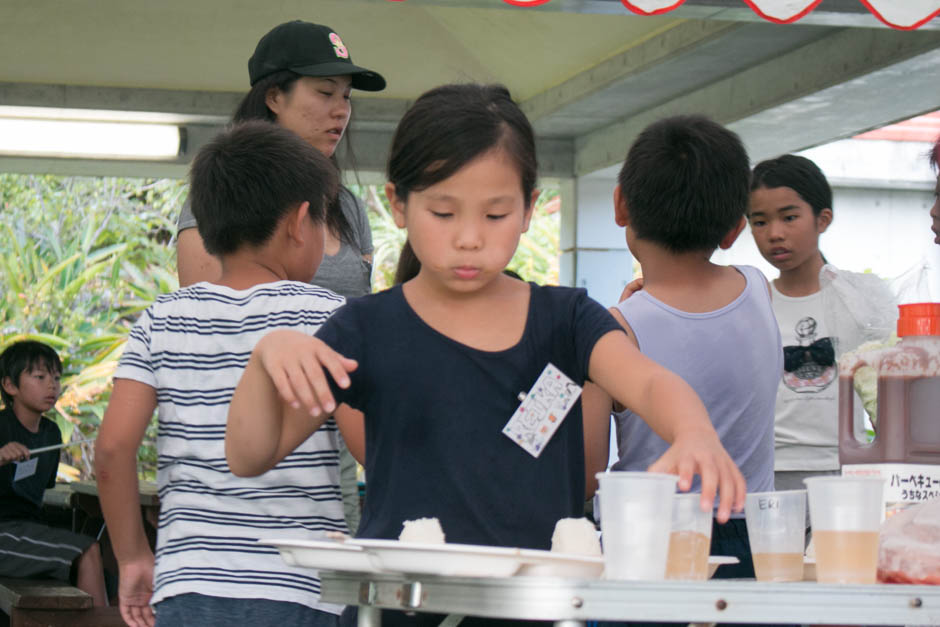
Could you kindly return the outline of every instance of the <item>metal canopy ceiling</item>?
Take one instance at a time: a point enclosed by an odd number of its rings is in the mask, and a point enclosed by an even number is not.
[[[0,11],[0,105],[89,109],[111,117],[173,121],[187,127],[187,151],[174,162],[104,161],[0,157],[0,171],[159,176],[180,176],[198,146],[226,121],[248,87],[246,63],[259,37],[276,23],[297,18],[329,24],[341,34],[357,63],[384,73],[390,87],[382,93],[354,93],[353,143],[360,171],[381,173],[393,128],[410,101],[432,86],[453,81],[505,82],[531,118],[539,136],[543,176],[572,177],[602,172],[620,162],[630,141],[644,125],[666,114],[702,111],[740,132],[754,159],[830,141],[937,108],[940,103],[940,20],[935,19],[913,32],[885,28],[858,0],[826,0],[797,24],[781,25],[764,21],[739,0],[689,0],[665,16],[649,17],[629,14],[619,0],[555,0],[537,7],[513,7],[499,0],[287,0],[271,3],[170,0],[154,3],[119,0],[3,0]]]

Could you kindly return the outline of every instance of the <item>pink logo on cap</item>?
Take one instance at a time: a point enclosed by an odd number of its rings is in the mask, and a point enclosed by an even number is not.
[[[347,49],[344,45],[339,35],[332,31],[329,36],[330,41],[333,43],[334,49],[335,54],[339,57],[344,59],[350,57]]]

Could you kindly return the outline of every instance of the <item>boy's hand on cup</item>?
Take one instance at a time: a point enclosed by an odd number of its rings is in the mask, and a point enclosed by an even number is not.
[[[671,447],[656,461],[649,467],[648,471],[679,475],[678,488],[683,492],[690,489],[694,474],[701,476],[701,506],[703,510],[712,510],[716,493],[720,495],[720,500],[716,518],[721,524],[729,520],[732,509],[737,512],[743,510],[746,494],[746,482],[736,465],[725,450],[717,436],[707,433],[685,434],[677,438]]]
[[[0,466],[4,465],[11,462],[20,461],[26,461],[29,457],[29,449],[24,445],[18,442],[12,442],[12,441],[0,448]]]
[[[255,348],[262,366],[285,402],[296,409],[303,407],[313,416],[334,412],[336,406],[324,370],[326,370],[340,388],[348,388],[350,381],[348,374],[356,369],[357,362],[338,353],[321,340],[293,330],[278,330],[265,335]]]

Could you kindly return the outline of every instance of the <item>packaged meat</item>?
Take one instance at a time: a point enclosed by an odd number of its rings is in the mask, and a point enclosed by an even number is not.
[[[940,497],[908,508],[889,518],[882,526],[880,537],[878,572],[878,580],[887,583],[904,583],[940,585]]]

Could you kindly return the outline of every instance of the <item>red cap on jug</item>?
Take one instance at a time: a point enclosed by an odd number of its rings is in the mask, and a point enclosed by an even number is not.
[[[898,337],[913,336],[940,335],[940,303],[916,303],[899,305],[900,314],[897,324],[897,333]]]

